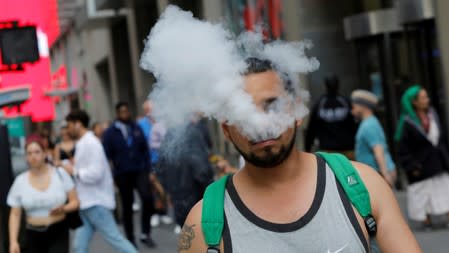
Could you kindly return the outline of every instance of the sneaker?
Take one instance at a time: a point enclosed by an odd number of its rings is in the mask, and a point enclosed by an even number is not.
[[[177,225],[174,230],[174,232],[176,235],[180,234],[182,229],[181,230],[181,226]]]
[[[152,239],[153,238],[143,235],[142,235],[140,240],[142,244],[146,245],[149,248],[156,248],[156,244],[155,243]]]
[[[154,227],[158,227],[160,224],[160,220],[161,220],[159,215],[153,215],[151,218],[151,226]]]
[[[173,223],[173,219],[169,216],[167,215],[163,215],[161,218],[161,222],[166,225],[169,225]]]

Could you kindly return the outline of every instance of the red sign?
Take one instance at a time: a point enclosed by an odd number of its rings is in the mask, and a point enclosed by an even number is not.
[[[51,86],[50,61],[47,55],[41,58],[38,62],[31,64],[23,64],[24,71],[16,72],[0,72],[0,89],[5,88],[19,86],[25,84],[31,84],[31,99],[24,103],[21,109],[20,115],[30,115],[33,121],[44,121],[53,120],[55,115],[54,106],[50,98],[44,95],[45,90]],[[59,35],[59,26],[57,10],[57,0],[0,0],[0,22],[18,20],[20,25],[34,25],[44,33],[47,37],[49,46],[53,44]],[[6,116],[18,116],[17,110],[14,108],[6,110]]]
[[[63,63],[51,76],[51,89],[65,89],[68,87],[67,78],[67,71],[65,66]]]

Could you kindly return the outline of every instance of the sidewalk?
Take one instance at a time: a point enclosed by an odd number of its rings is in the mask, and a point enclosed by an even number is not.
[[[149,249],[143,245],[139,245],[139,253],[175,253],[177,250],[177,235],[174,234],[174,225],[167,226],[162,224],[161,226],[153,230],[153,238],[157,245],[157,249]],[[115,252],[110,246],[106,244],[99,234],[95,234],[90,248],[90,252],[95,253],[110,253]],[[136,216],[136,221],[135,225],[139,224]],[[138,235],[138,233],[135,234]]]

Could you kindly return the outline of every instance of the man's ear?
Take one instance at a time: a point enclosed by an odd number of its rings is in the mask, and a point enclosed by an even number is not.
[[[296,127],[300,127],[302,125],[303,121],[303,119],[299,119],[301,120],[296,120]]]
[[[226,139],[226,140],[230,141],[230,138],[229,127],[226,123],[222,123],[221,125],[224,135]]]

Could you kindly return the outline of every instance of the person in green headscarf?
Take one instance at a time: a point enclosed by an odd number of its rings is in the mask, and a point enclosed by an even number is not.
[[[418,125],[420,125],[420,121],[415,111],[414,107],[413,102],[417,97],[422,88],[420,85],[414,85],[406,90],[401,99],[401,114],[396,132],[394,137],[395,141],[399,141],[402,135],[404,124],[405,119],[408,117],[414,122]]]
[[[407,189],[409,215],[412,220],[419,221],[427,226],[432,225],[429,216],[434,215],[449,214],[449,154],[448,149],[443,137],[443,133],[438,116],[434,109],[430,105],[430,100],[427,91],[419,85],[414,85],[406,90],[401,99],[401,115],[395,137],[395,139],[398,144],[398,162],[405,171],[410,184]]]

